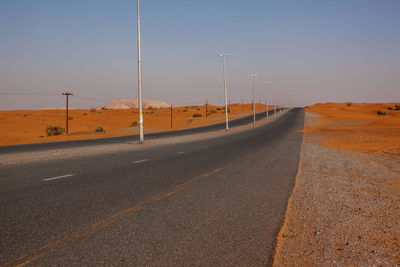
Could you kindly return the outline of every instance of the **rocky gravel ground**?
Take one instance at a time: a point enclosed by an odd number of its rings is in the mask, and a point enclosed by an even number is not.
[[[274,266],[400,266],[400,164],[399,159],[332,149],[319,144],[318,136],[305,135],[302,146],[300,165],[295,186],[289,201],[284,223],[279,234],[274,260]],[[313,114],[306,113],[306,124],[313,120]]]

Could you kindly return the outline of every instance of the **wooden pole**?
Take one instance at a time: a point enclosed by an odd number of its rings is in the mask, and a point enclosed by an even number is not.
[[[173,108],[172,103],[170,107],[171,119],[170,118],[171,125],[170,125],[172,129],[173,127]]]
[[[68,136],[69,130],[68,119],[69,115],[68,117],[69,109],[68,111],[69,105],[69,98],[70,94],[72,96],[73,94],[69,92],[65,92],[67,93],[63,93],[61,94],[66,96],[66,133]]]
[[[208,102],[206,99],[206,119],[208,116]]]

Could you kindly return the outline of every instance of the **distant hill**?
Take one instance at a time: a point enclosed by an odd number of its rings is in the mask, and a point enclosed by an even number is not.
[[[121,109],[138,108],[138,100],[136,99],[121,99],[117,100],[113,100],[108,103],[105,107],[105,108],[110,109]],[[155,100],[143,99],[143,108],[153,107],[158,108],[166,108],[170,106],[168,103],[160,101]]]

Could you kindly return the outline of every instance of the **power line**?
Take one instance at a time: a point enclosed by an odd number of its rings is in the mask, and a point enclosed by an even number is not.
[[[12,93],[4,92],[0,92],[0,95],[19,95],[23,96],[30,95],[39,95],[37,96],[44,95],[60,95],[57,93],[58,94],[54,93]]]
[[[109,101],[103,100],[102,100],[94,98],[83,96],[78,95],[74,95],[75,97],[88,100],[95,101],[103,103],[107,103]]]

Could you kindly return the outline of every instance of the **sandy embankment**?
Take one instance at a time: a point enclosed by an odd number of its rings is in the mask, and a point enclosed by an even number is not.
[[[355,104],[351,105],[327,103],[312,106],[307,109],[315,113],[306,113],[305,134],[302,147],[299,171],[296,179],[296,183],[288,204],[284,223],[278,237],[274,261],[274,266],[400,266],[400,156],[399,152],[400,140],[400,111],[389,111],[385,117],[376,115],[377,110],[385,110],[390,104]]]
[[[28,110],[0,111],[0,145],[9,145],[29,143],[82,139],[138,134],[138,127],[132,127],[132,122],[138,121],[138,114],[137,109],[98,110],[97,112],[91,112],[91,110],[73,109],[69,111],[69,116],[73,117],[69,122],[69,135],[46,136],[45,130],[48,125],[57,125],[65,128],[65,121],[66,119],[65,110],[59,109],[53,109],[49,110]],[[224,121],[224,111],[223,107],[208,105],[208,111],[215,110],[217,113],[209,113],[208,117],[205,116],[206,110],[206,106],[173,107],[173,127],[170,126],[171,117],[170,108],[162,108],[154,110],[144,109],[144,129],[146,133],[176,130],[207,125]],[[252,105],[230,104],[231,112],[229,115],[230,119],[234,119],[252,114]],[[256,112],[260,112],[265,110],[265,105],[260,104],[256,104]],[[95,133],[95,127],[101,126],[107,131],[104,133]],[[200,113],[203,117],[192,117],[196,113]]]

